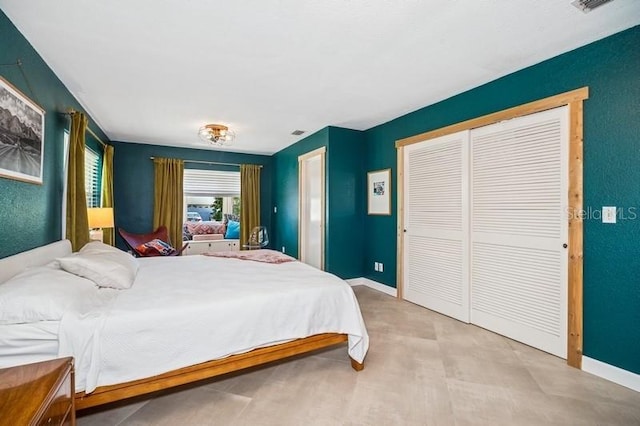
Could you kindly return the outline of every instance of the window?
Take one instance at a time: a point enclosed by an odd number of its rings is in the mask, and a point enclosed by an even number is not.
[[[224,213],[240,214],[240,173],[238,172],[212,170],[184,169],[183,188],[185,199],[185,221],[192,220],[213,220],[222,221]]]
[[[100,207],[99,175],[100,161],[99,155],[91,149],[87,147],[85,151],[85,187],[87,203],[87,208]]]

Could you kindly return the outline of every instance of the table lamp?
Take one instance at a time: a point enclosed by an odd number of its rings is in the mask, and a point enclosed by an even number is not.
[[[113,208],[88,208],[88,223],[90,230],[90,240],[103,242],[103,233],[102,228],[114,228],[114,223]]]

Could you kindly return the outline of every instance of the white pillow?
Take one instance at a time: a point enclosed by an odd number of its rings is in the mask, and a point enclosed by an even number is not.
[[[136,259],[129,254],[118,249],[99,242],[90,242],[83,247],[79,252],[66,257],[57,259],[64,270],[71,273],[88,279],[94,282],[101,287],[108,287],[118,289],[129,289],[133,284],[138,268],[138,263]]]
[[[95,299],[99,290],[93,282],[50,266],[41,266],[26,270],[0,285],[0,324],[14,324],[60,320],[67,310],[91,304]]]

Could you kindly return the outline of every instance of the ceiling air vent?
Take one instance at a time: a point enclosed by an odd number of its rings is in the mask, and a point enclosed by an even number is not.
[[[296,130],[291,133],[291,134],[297,136],[301,135],[306,132],[303,130]]]
[[[574,0],[571,4],[585,13],[587,13],[596,8],[604,4],[605,4],[610,2],[614,0]]]

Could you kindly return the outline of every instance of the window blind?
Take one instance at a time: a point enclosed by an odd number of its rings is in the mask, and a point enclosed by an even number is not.
[[[98,153],[87,147],[85,151],[85,187],[87,203],[87,208],[100,207],[99,178],[99,163],[100,159]]]
[[[185,196],[200,196],[219,197],[240,196],[240,173],[235,171],[202,170],[198,169],[185,169],[183,177],[183,190]]]

